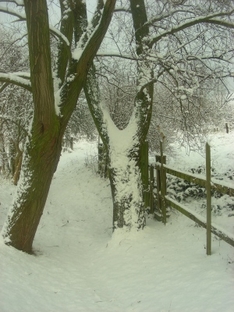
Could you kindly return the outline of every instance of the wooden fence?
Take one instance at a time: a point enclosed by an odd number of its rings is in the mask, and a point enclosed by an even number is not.
[[[234,234],[227,233],[222,229],[217,226],[211,224],[211,191],[215,191],[232,196],[234,196],[234,189],[227,185],[218,183],[211,178],[210,152],[210,148],[209,144],[206,144],[206,176],[202,177],[198,175],[193,174],[176,170],[166,165],[166,158],[163,154],[162,143],[160,149],[160,155],[156,155],[156,164],[150,165],[149,168],[149,183],[148,188],[149,192],[148,199],[150,210],[155,215],[156,219],[163,221],[165,225],[167,221],[168,207],[171,207],[179,211],[198,224],[206,229],[206,251],[207,255],[211,255],[211,233],[215,234],[218,237],[234,247]],[[185,180],[199,185],[206,188],[206,195],[207,211],[206,218],[204,218],[180,203],[167,196],[166,183],[167,174],[169,174]],[[155,185],[157,190],[156,203],[154,193]]]

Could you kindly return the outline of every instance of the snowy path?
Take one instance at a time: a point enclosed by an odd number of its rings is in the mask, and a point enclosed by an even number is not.
[[[37,256],[30,256],[0,244],[0,312],[87,312],[91,311],[102,312],[118,312],[133,311],[137,312],[180,311],[233,311],[234,301],[234,248],[213,238],[212,256],[207,257],[205,253],[205,230],[197,227],[193,222],[179,214],[173,213],[167,227],[150,219],[144,231],[132,234],[118,233],[111,238],[111,230],[112,208],[109,182],[101,179],[83,165],[88,154],[93,153],[93,145],[83,142],[78,145],[75,152],[63,154],[51,188],[45,211],[41,221],[34,245]],[[1,216],[6,213],[6,205],[10,203],[10,197],[13,187],[0,184]]]

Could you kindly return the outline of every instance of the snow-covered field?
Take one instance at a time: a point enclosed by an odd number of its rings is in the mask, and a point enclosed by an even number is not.
[[[0,312],[87,312],[91,311],[102,312],[144,312],[175,311],[179,312],[204,311],[234,311],[234,248],[212,236],[212,256],[206,256],[205,246],[206,242],[205,230],[177,212],[173,212],[166,226],[152,219],[148,219],[146,228],[142,231],[135,233],[116,232],[112,237],[112,206],[109,182],[99,177],[86,165],[96,153],[96,144],[83,141],[78,143],[72,153],[65,152],[62,156],[58,169],[54,177],[46,207],[34,243],[35,255],[31,256],[6,246],[0,241]],[[212,136],[210,140],[212,148],[212,164],[221,174],[230,168],[234,169],[234,134],[218,134]],[[204,157],[192,152],[189,157],[182,148],[178,148],[177,156],[168,160],[169,164],[181,170],[206,164]],[[13,197],[15,188],[11,183],[0,178],[0,225],[1,227]],[[218,216],[224,226],[226,221],[233,224],[234,216],[230,217],[225,214]]]

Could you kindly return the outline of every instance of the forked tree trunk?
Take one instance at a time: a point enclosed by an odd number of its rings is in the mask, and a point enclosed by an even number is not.
[[[61,82],[60,95],[60,116],[57,116],[55,109],[54,84],[52,69],[47,0],[24,0],[28,33],[28,42],[30,61],[30,76],[34,107],[34,114],[31,133],[25,148],[20,180],[18,185],[16,198],[10,211],[2,232],[5,243],[25,252],[31,253],[33,240],[42,214],[49,190],[52,178],[60,157],[62,140],[65,129],[76,104],[77,100],[85,82],[87,72],[108,28],[115,5],[115,0],[99,1],[100,6],[94,16],[93,27],[88,29],[85,37],[81,35],[87,30],[82,27],[86,17],[85,2],[81,1],[60,1],[61,6],[66,6],[66,10],[62,10],[64,35],[72,40],[72,32],[75,24],[76,40],[82,39],[80,43],[83,51],[78,60],[70,59],[71,55],[67,43],[59,47],[58,73],[58,77]],[[68,28],[66,32],[65,23]]]
[[[3,229],[2,232],[5,243],[28,253],[32,253],[32,243],[42,214],[49,190],[52,178],[60,157],[62,136],[59,131],[58,124],[55,123],[52,129],[38,131],[37,127],[33,127],[33,128],[30,140],[26,143],[22,167],[22,173],[19,182],[16,197]]]
[[[125,227],[129,230],[134,229],[139,229],[145,227],[145,213],[142,190],[142,185],[141,172],[140,168],[141,164],[140,156],[141,142],[138,135],[143,131],[139,131],[138,123],[140,125],[139,116],[135,117],[133,114],[132,120],[125,129],[121,130],[117,129],[117,128],[112,120],[108,111],[100,105],[101,101],[100,91],[98,82],[95,76],[95,69],[93,66],[88,75],[85,87],[85,92],[87,101],[93,118],[106,149],[108,155],[109,177],[111,186],[113,203],[113,230]],[[144,141],[144,135],[143,137],[142,141]]]

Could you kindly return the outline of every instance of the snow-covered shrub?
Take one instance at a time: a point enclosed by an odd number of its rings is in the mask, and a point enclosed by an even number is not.
[[[194,183],[191,183],[185,180],[176,177],[171,175],[167,175],[167,194],[173,199],[177,200],[178,202],[195,200],[200,202],[200,208],[205,211],[206,208],[206,189]],[[232,213],[234,210],[234,198],[230,196],[216,191],[212,191],[212,214],[219,216],[226,212],[230,216],[234,216]],[[212,177],[216,179],[221,181],[225,179],[226,180],[232,180],[234,172],[231,168],[226,172],[222,174],[218,174],[213,168],[212,170]],[[194,174],[201,174],[204,176],[205,172],[205,168],[201,166],[197,168],[193,168],[189,170]]]

